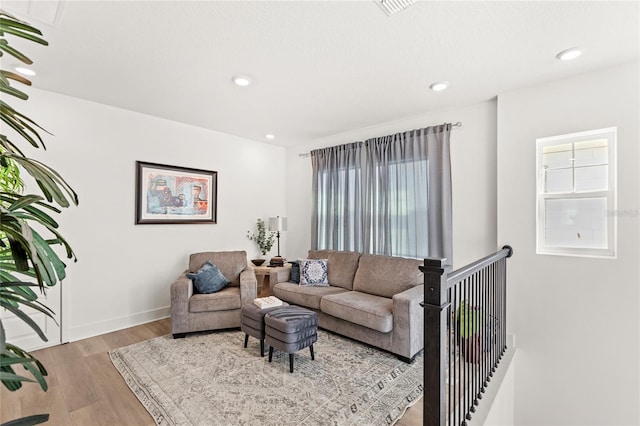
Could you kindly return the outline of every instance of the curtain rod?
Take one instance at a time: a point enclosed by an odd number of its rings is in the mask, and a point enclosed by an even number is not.
[[[311,153],[309,152],[305,153],[300,153],[299,156],[301,158],[305,158],[310,157]],[[459,121],[451,125],[453,127],[460,127],[462,126],[462,122]]]

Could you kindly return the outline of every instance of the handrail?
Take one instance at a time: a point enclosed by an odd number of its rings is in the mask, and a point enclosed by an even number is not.
[[[457,283],[465,279],[489,265],[503,258],[510,258],[513,254],[512,246],[506,245],[500,250],[493,254],[487,256],[452,272],[447,275],[446,286],[442,291],[446,290]]]

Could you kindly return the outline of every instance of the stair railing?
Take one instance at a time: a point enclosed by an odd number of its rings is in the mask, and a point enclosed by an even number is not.
[[[513,253],[511,246],[504,246],[501,250],[452,272],[444,258],[427,258],[420,268],[424,275],[424,391],[423,426],[465,425],[475,411],[506,349],[506,261]]]

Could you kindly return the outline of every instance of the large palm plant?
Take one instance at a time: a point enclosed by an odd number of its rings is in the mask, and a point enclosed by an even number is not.
[[[38,301],[37,289],[42,293],[65,277],[65,265],[55,250],[55,246],[63,246],[67,259],[76,259],[70,246],[58,231],[58,225],[53,216],[61,212],[60,207],[67,207],[78,202],[76,193],[56,171],[40,161],[25,156],[18,146],[27,143],[36,148],[46,149],[39,132],[45,131],[35,122],[6,103],[4,95],[0,102],[0,117],[2,121],[2,133],[0,137],[0,306],[9,311],[26,323],[46,342],[46,337],[40,328],[23,310],[28,307],[52,318],[54,313],[47,307]],[[26,351],[6,341],[4,326],[0,319],[0,382],[11,391],[19,390],[24,382],[37,382],[43,390],[47,390],[46,369],[38,360]],[[32,63],[29,58],[10,45],[7,36],[17,37],[44,45],[48,45],[39,30],[19,20],[0,9],[0,56],[9,55],[28,65]],[[15,88],[12,84],[32,85],[28,79],[3,68],[0,72],[0,92],[23,101],[28,99],[27,94]],[[24,171],[32,176],[40,189],[41,194],[25,194],[25,188],[19,174]],[[48,420],[48,413],[10,421],[9,425],[29,425],[41,423]]]

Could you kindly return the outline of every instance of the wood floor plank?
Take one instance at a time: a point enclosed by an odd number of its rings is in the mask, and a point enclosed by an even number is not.
[[[102,336],[97,336],[85,339],[75,342],[74,343],[81,355],[85,357],[93,355],[97,353],[102,353],[106,352],[110,349],[108,345],[104,340]]]
[[[421,399],[412,406],[408,408],[405,414],[396,424],[396,426],[421,426],[423,423],[423,400]]]
[[[3,423],[17,418],[22,417],[22,412],[20,404],[20,394],[24,392],[24,388],[17,391],[11,392],[4,387],[4,385],[0,385],[1,386],[0,393],[0,422]]]
[[[105,334],[101,336],[103,340],[109,348],[113,349],[131,345],[157,336],[153,329],[146,324],[143,324],[126,329],[126,333],[122,333],[122,330]]]
[[[118,407],[118,410],[113,413],[113,417],[121,424],[144,425],[151,425],[155,424],[152,418],[144,407],[141,405],[111,361],[107,352],[99,354],[86,358],[86,362],[93,372],[95,380],[101,393],[100,401],[110,407]]]
[[[68,411],[72,412],[98,402],[98,395],[91,371],[86,365],[84,361],[84,357],[80,351],[81,343],[70,343],[55,347],[59,350],[52,352],[55,357],[51,368],[56,368],[56,377],[59,383]]]
[[[46,392],[36,383],[24,383],[22,388],[14,392],[9,392],[3,385],[0,394],[0,421],[1,423],[30,415],[39,414],[51,414],[62,421],[68,420],[68,416],[64,402],[57,387],[57,382],[55,370],[51,368],[53,361],[50,350],[44,349],[32,353],[45,367],[48,372],[46,379],[48,389]],[[30,374],[20,369],[16,369],[17,373],[30,377]]]
[[[76,426],[108,426],[123,425],[114,416],[113,407],[109,407],[104,401],[98,401],[90,405],[85,406],[70,413],[71,419],[71,425]],[[129,424],[133,425],[133,423],[123,423],[125,424]]]
[[[155,321],[145,324],[156,336],[162,336],[171,333],[171,322],[170,318],[166,318],[166,319]]]

